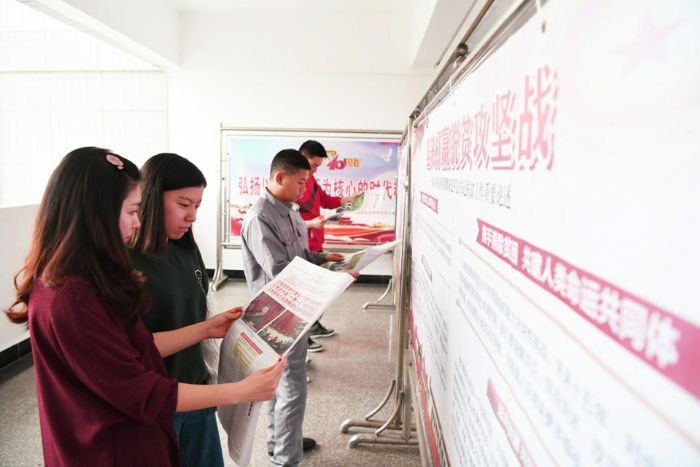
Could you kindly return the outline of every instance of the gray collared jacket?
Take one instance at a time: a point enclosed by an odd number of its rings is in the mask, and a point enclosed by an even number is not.
[[[280,272],[297,256],[315,264],[322,264],[325,260],[325,252],[309,252],[306,226],[298,211],[298,206],[293,203],[285,203],[278,200],[266,189],[263,195],[255,202],[247,213],[244,220],[241,233],[244,270],[249,289],[254,294]]]

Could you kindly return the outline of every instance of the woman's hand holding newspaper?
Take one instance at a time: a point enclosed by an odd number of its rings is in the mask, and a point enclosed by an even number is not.
[[[270,400],[274,394],[286,363],[286,358],[282,358],[276,364],[258,371],[254,373],[242,380],[233,384],[238,397],[240,400],[236,403],[250,402],[254,402]]]
[[[242,315],[243,311],[242,307],[238,306],[218,314],[205,321],[206,327],[206,337],[211,338],[222,338],[225,336],[233,321],[237,319]]]

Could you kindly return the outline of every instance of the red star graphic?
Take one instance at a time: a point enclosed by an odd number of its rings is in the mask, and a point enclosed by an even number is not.
[[[682,20],[675,21],[675,22],[662,27],[658,27],[653,24],[649,15],[646,15],[637,32],[636,36],[626,45],[625,45],[616,50],[627,58],[627,64],[625,68],[625,73],[629,73],[645,62],[652,62],[661,63],[666,61],[667,57],[665,47],[666,42],[673,31],[681,24]]]

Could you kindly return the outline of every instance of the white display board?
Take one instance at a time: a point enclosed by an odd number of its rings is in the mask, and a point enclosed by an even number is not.
[[[278,151],[288,148],[297,148],[305,141],[311,139],[321,142],[325,146],[329,157],[315,174],[319,184],[329,195],[350,197],[372,189],[383,189],[385,194],[385,209],[356,214],[353,219],[349,215],[325,225],[325,251],[356,251],[367,246],[393,240],[396,196],[396,167],[400,132],[391,131],[302,129],[262,129],[221,127],[221,167],[219,217],[217,232],[217,264],[213,281],[214,291],[225,278],[224,269],[243,270],[243,261],[240,249],[240,231],[246,212],[267,186],[270,162]],[[392,275],[391,256],[387,255],[363,270],[363,275]],[[334,210],[324,210],[322,214],[331,215]]]
[[[387,132],[368,135],[357,132],[326,134],[312,131],[222,130],[222,145],[226,155],[228,170],[225,206],[228,230],[224,238],[228,243],[237,244],[240,240],[240,232],[246,212],[265,190],[268,182],[271,160],[281,149],[298,148],[305,141],[311,139],[321,142],[329,154],[314,176],[322,190],[328,195],[338,197],[353,197],[369,191],[380,194],[384,202],[328,223],[324,227],[327,244],[354,248],[393,240],[397,186],[396,177],[398,142],[398,135]],[[330,215],[332,211],[322,213]]]
[[[700,2],[552,0],[476,69],[465,77],[429,115],[418,120],[412,143],[412,339],[418,367],[420,400],[436,465],[700,466],[700,313],[693,287],[699,262],[700,136]]]

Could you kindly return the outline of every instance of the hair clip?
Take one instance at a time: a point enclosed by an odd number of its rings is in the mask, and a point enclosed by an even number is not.
[[[118,168],[117,169],[121,170],[124,168],[124,164],[122,160],[117,156],[112,154],[108,154],[107,156],[106,154],[106,160],[111,164]]]

